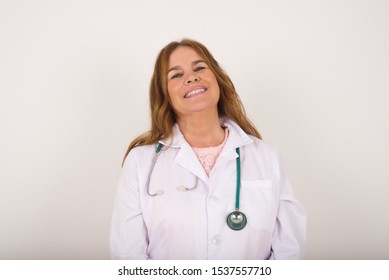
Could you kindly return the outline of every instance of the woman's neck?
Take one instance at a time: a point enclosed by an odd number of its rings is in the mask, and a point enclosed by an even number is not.
[[[194,116],[182,118],[178,118],[177,121],[179,127],[184,137],[191,147],[207,147],[216,146],[222,143],[224,139],[224,130],[221,126],[217,115],[211,118],[208,116],[194,115]]]

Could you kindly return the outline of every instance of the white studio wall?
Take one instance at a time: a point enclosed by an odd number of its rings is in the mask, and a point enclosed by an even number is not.
[[[249,115],[267,141],[279,147],[297,196],[306,208],[308,215],[308,259],[389,259],[389,222],[388,215],[389,179],[388,167],[389,151],[389,111],[386,107],[389,102],[389,2],[384,0],[363,1],[255,0],[250,1],[202,0],[186,3],[178,0],[156,1],[86,1],[44,1],[0,0],[0,259],[109,259],[108,235],[114,195],[124,153],[131,139],[149,128],[148,89],[154,61],[160,49],[170,41],[188,37],[198,40],[208,47],[233,80]]]

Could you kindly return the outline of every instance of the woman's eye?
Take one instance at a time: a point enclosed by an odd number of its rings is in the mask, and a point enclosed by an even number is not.
[[[196,72],[200,71],[205,69],[207,67],[201,66],[197,67],[193,70]]]
[[[172,79],[176,79],[181,77],[183,75],[180,73],[176,73],[178,74],[174,74],[171,78]]]

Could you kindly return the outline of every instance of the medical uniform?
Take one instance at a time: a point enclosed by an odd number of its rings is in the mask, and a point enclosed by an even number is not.
[[[246,134],[237,124],[227,119],[222,119],[221,124],[229,130],[228,138],[209,176],[207,175],[193,150],[185,140],[177,125],[174,126],[173,137],[165,141],[160,141],[164,146],[154,166],[149,185],[147,186],[148,177],[157,145],[147,145],[134,148],[129,154],[122,169],[116,196],[110,234],[110,246],[112,259],[301,259],[304,255],[306,239],[306,215],[303,207],[295,198],[290,184],[281,166],[278,152],[263,141]],[[236,231],[229,228],[226,222],[227,215],[235,210],[237,167],[237,147],[240,147],[241,168],[240,210],[247,216],[247,225],[242,230]],[[155,196],[148,195],[147,190],[149,186],[150,193],[163,193]],[[194,188],[197,177],[197,187],[186,192],[183,188]]]

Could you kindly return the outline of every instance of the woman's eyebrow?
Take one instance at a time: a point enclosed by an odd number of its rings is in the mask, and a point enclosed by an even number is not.
[[[182,68],[179,66],[175,66],[171,68],[166,72],[168,73],[174,70],[178,70]]]
[[[183,69],[179,66],[175,66],[171,67],[170,69],[168,69],[167,73],[168,73],[174,70],[178,70]],[[194,66],[198,64],[199,63],[207,63],[203,60],[196,60],[192,62],[192,66]]]
[[[168,75],[169,73],[170,72],[174,70],[178,70],[182,68],[179,66],[174,66],[168,70],[167,71]]]
[[[207,63],[203,60],[195,60],[197,61],[193,61],[192,64],[193,66],[199,63]]]

